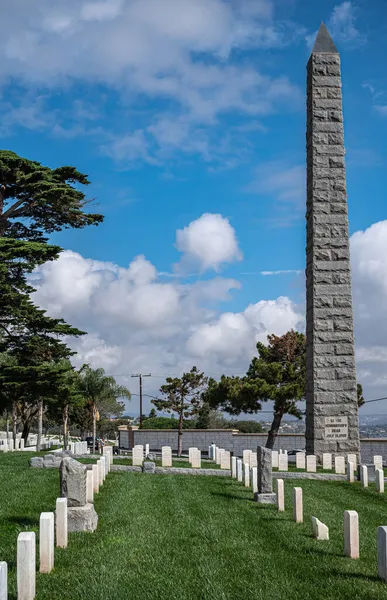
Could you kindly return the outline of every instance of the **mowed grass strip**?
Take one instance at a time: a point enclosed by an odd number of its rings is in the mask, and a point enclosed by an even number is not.
[[[368,599],[387,598],[387,585],[377,579],[376,548],[376,527],[387,523],[387,497],[374,492],[374,484],[364,490],[358,483],[294,480],[285,482],[285,513],[278,513],[274,507],[255,504],[249,489],[228,478],[110,473],[94,505],[100,517],[98,529],[94,534],[70,534],[69,549],[55,551],[55,570],[49,575],[37,575],[37,600],[87,599],[144,600],[242,600]],[[7,522],[6,535],[0,538],[0,560],[11,561],[11,586],[14,591],[16,545],[17,532],[26,529],[12,522],[13,514],[32,518],[31,527],[37,526],[40,511],[54,509],[59,484],[57,471],[28,470],[26,459],[14,455],[0,460],[0,479],[9,477],[6,489],[10,494],[6,503],[0,501],[0,531]],[[360,560],[351,560],[343,556],[343,514],[346,509],[358,510],[360,526]],[[303,487],[305,523],[296,525],[292,520],[291,492],[294,486]],[[311,537],[311,518],[313,514],[329,526],[331,540],[318,542]],[[20,466],[13,469],[8,465],[15,457]],[[11,486],[16,471],[19,487]]]

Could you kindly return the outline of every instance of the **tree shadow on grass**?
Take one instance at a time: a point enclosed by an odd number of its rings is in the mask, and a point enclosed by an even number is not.
[[[303,554],[315,554],[315,555],[327,557],[327,556],[340,558],[344,558],[344,557],[343,553],[334,552],[330,552],[328,549],[324,550],[320,548],[308,548],[302,550]],[[304,534],[305,537],[311,537],[307,534]]]
[[[18,525],[21,527],[30,527],[39,526],[39,519],[26,516],[11,516],[13,517],[8,517],[7,522],[10,523]]]
[[[210,495],[213,496],[217,496],[225,498],[229,500],[239,500],[243,501],[250,500],[244,497],[244,496],[233,493],[212,492],[211,492]]]
[[[371,582],[378,582],[383,583],[383,582],[378,576],[374,575],[368,575],[361,573],[347,573],[349,572],[344,573],[341,571],[334,569],[329,569],[329,574],[332,575],[339,577],[339,578],[358,579]]]

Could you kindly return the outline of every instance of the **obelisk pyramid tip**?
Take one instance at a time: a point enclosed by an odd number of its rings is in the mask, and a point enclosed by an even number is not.
[[[332,39],[324,22],[322,22],[319,29],[312,52],[313,53],[339,53]]]

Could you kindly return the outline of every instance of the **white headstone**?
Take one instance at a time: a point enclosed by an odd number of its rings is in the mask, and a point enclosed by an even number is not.
[[[272,450],[272,468],[278,468],[278,466],[279,456],[278,451]]]
[[[258,471],[257,467],[252,467],[251,470],[251,482],[253,493],[258,493]]]
[[[211,459],[214,463],[216,459],[216,444],[212,444],[211,447],[212,448],[211,455]]]
[[[103,467],[102,463],[100,459],[97,460],[98,472],[98,476],[99,486],[101,487],[103,484]]]
[[[308,455],[306,458],[307,468],[307,472],[314,472],[314,474],[317,470],[316,460],[316,456],[314,455]]]
[[[22,437],[20,440],[20,451],[23,451],[25,448],[25,441]]]
[[[350,461],[350,462],[347,463],[347,481],[351,483],[355,482],[354,481],[354,463]]]
[[[40,516],[39,544],[40,558],[40,573],[50,573],[54,566],[54,512],[43,512]]]
[[[257,452],[251,452],[249,460],[250,468],[255,467],[257,467]]]
[[[356,454],[348,454],[347,457],[347,462],[352,462],[354,465],[354,470],[358,469],[357,468],[357,458]]]
[[[162,467],[172,467],[172,451],[171,447],[167,446],[163,446],[161,450],[162,450]]]
[[[338,474],[345,474],[345,458],[342,456],[335,456],[335,473]]]
[[[14,443],[13,439],[9,439],[8,442],[8,447],[9,451],[13,451],[14,449]]]
[[[208,459],[211,460],[212,460],[212,446],[210,446],[212,445],[208,446]]]
[[[107,460],[106,456],[102,456],[100,460],[101,460],[102,466],[102,472],[103,480],[105,480],[107,475]]]
[[[241,459],[237,459],[237,481],[242,482],[243,480],[243,464]]]
[[[327,526],[320,521],[315,517],[312,516],[312,523],[313,537],[319,540],[329,540],[329,530]]]
[[[364,488],[368,487],[368,469],[366,465],[360,465],[360,478],[362,485]]]
[[[375,469],[375,475],[376,491],[380,493],[384,493],[384,471],[381,469]]]
[[[284,480],[282,479],[277,479],[276,482],[276,495],[277,493],[276,500],[277,508],[279,512],[283,512],[285,510],[284,506]]]
[[[197,449],[196,447],[191,447],[188,449],[189,459],[189,463],[192,464],[192,460],[193,454]]]
[[[56,546],[59,547],[66,548],[68,544],[68,537],[67,498],[58,498],[56,501]]]
[[[306,458],[305,453],[303,452],[297,452],[296,455],[296,468],[299,469],[305,470]]]
[[[344,551],[345,555],[353,559],[359,558],[359,535],[358,514],[356,511],[350,510],[346,510],[344,513]]]
[[[242,455],[243,464],[247,464],[246,463],[250,466],[250,456],[252,453],[252,451],[250,450],[243,450],[243,457]]]
[[[231,475],[234,480],[237,476],[237,457],[233,456],[231,459]]]
[[[86,479],[87,485],[87,502],[89,503],[93,503],[94,501],[94,490],[93,471],[91,470],[87,470],[87,481]]]
[[[377,529],[377,549],[378,571],[378,575],[382,580],[387,581],[387,526],[379,526]]]
[[[201,468],[201,451],[195,448],[192,454],[192,463],[191,461],[192,468]]]
[[[303,501],[302,488],[298,487],[294,487],[293,490],[293,520],[297,522],[298,523],[302,523],[303,521]]]
[[[220,468],[223,469],[230,469],[230,465],[231,459],[230,452],[226,450],[223,450],[221,454],[221,461]]]
[[[284,453],[280,453],[278,457],[278,470],[281,471],[285,472],[288,471],[288,455]]]
[[[149,457],[148,456],[150,452],[150,446],[151,445],[147,444],[145,446],[145,457]]]
[[[93,480],[93,489],[94,493],[98,493],[99,491],[99,469],[97,464],[93,464],[92,466]]]
[[[144,458],[143,453],[143,446],[134,446],[132,450],[132,465],[135,466],[142,466]]]
[[[375,465],[375,469],[383,469],[383,456],[379,455],[375,455],[373,458],[373,464]]]
[[[17,596],[18,600],[32,600],[35,598],[36,580],[36,547],[35,532],[21,532],[17,539]]]
[[[0,600],[8,600],[8,584],[7,563],[3,561],[0,561]]]
[[[322,457],[323,465],[322,465],[324,470],[332,470],[332,454],[330,453],[323,453]]]
[[[244,463],[244,483],[245,487],[250,487],[250,467],[248,463]]]

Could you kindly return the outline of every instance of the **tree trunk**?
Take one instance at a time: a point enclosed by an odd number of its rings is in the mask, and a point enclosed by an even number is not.
[[[16,449],[17,428],[17,403],[16,399],[13,399],[12,404],[12,433],[14,448]]]
[[[178,457],[181,457],[183,449],[183,422],[183,410],[182,410],[179,417],[178,434]]]
[[[266,448],[273,449],[276,438],[277,437],[283,415],[283,410],[278,410],[274,412],[274,415],[270,431],[268,432],[268,436],[266,444]]]
[[[30,421],[25,421],[23,425],[22,436],[25,442],[25,446],[27,446],[27,442],[30,430]]]
[[[38,425],[37,446],[38,453],[41,449],[41,442],[43,426],[43,400],[39,400],[38,405]]]
[[[95,453],[96,437],[96,425],[97,409],[95,403],[93,403],[93,447],[92,451],[93,455]]]
[[[63,413],[63,432],[64,450],[68,450],[68,406],[67,404],[64,408]]]

